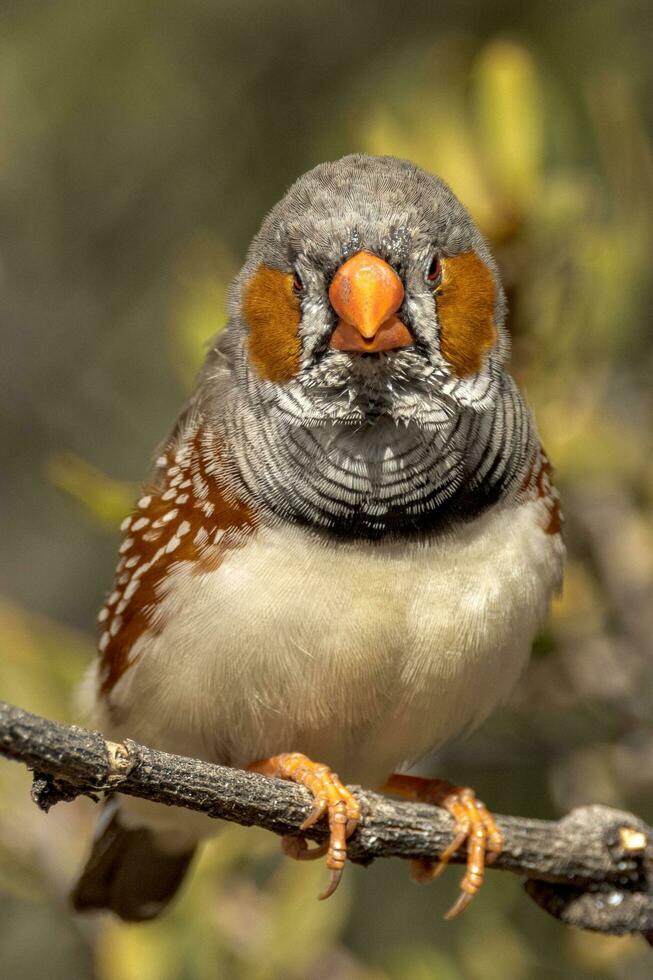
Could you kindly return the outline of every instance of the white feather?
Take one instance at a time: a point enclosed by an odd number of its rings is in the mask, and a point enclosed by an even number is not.
[[[480,723],[509,694],[527,660],[533,638],[560,583],[563,549],[559,535],[545,535],[546,512],[540,500],[517,506],[511,502],[492,509],[482,517],[430,542],[398,543],[326,542],[307,531],[287,526],[259,531],[246,545],[229,552],[217,570],[199,573],[189,562],[180,563],[168,579],[158,621],[164,625],[159,634],[144,633],[132,650],[130,667],[112,692],[113,716],[98,719],[113,738],[131,737],[162,749],[238,766],[284,751],[301,751],[335,769],[345,781],[376,786],[396,769],[414,762],[435,746]],[[154,807],[135,805],[150,821]]]

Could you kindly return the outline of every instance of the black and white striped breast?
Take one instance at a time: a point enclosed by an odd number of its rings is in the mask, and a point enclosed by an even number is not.
[[[436,429],[381,418],[356,426],[332,424],[300,426],[274,415],[254,416],[245,410],[229,413],[226,425],[240,477],[256,503],[278,517],[336,535],[374,539],[395,535],[402,537],[450,528],[454,524],[473,519],[517,486],[534,440],[529,414],[515,386],[510,382],[489,412],[460,411]]]

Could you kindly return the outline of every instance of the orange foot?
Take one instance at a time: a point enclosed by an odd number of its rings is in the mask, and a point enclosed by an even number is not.
[[[293,781],[305,786],[314,796],[313,809],[299,830],[305,831],[316,823],[327,812],[330,832],[329,841],[309,850],[305,838],[296,836],[282,838],[285,854],[300,860],[313,859],[327,854],[326,864],[331,873],[329,884],[319,898],[326,899],[334,892],[341,878],[347,855],[346,839],[354,832],[360,818],[360,805],[354,796],[340,781],[337,775],[325,765],[314,762],[301,753],[285,753],[250,764],[247,769],[266,775]]]
[[[444,918],[450,919],[456,916],[467,907],[483,883],[485,866],[491,864],[502,851],[503,837],[492,816],[483,803],[476,799],[473,789],[458,787],[444,781],[394,774],[382,788],[385,792],[428,803],[444,808],[455,818],[455,836],[436,862],[425,859],[411,861],[411,874],[413,879],[426,884],[442,872],[458,849],[466,842],[467,846],[467,865],[465,874],[461,882],[461,894]]]

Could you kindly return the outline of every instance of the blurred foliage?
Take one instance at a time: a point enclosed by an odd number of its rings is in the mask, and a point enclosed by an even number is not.
[[[91,518],[110,531],[114,531],[131,507],[137,494],[137,487],[131,483],[112,479],[97,468],[71,453],[54,453],[46,461],[46,476],[53,486],[66,493],[85,508]]]
[[[192,241],[181,253],[175,270],[178,287],[177,296],[173,299],[169,327],[170,357],[185,388],[191,388],[195,376],[208,350],[210,341],[225,325],[227,318],[228,292],[230,281],[238,270],[238,263],[220,240],[205,233]]]
[[[653,350],[650,337],[652,202],[650,8],[637,0],[467,4],[414,0],[409,9],[391,2],[303,4],[296,0],[239,4],[224,0],[102,5],[25,0],[1,5],[0,316],[5,338],[0,391],[6,446],[2,488],[3,528],[0,696],[55,718],[81,719],[72,692],[92,656],[94,611],[111,579],[116,530],[215,333],[224,325],[229,283],[262,216],[296,175],[315,163],[354,150],[398,154],[442,175],[472,211],[496,251],[510,299],[514,370],[533,405],[564,496],[569,554],[565,589],[511,706],[423,769],[472,784],[497,810],[551,817],[582,801],[627,805],[653,820]],[[456,888],[457,870],[427,891],[410,885],[402,862],[349,868],[341,891],[327,903],[315,902],[324,868],[279,861],[277,841],[262,832],[227,826],[203,852],[190,885],[166,919],[143,928],[71,917],[66,892],[85,851],[97,809],[88,800],[58,806],[46,817],[32,806],[27,773],[5,764],[0,767],[0,936],[4,977],[17,978],[308,980],[643,980],[651,974],[649,954],[636,939],[611,939],[566,931],[526,901],[516,880],[492,874],[472,910],[452,924],[440,920]]]

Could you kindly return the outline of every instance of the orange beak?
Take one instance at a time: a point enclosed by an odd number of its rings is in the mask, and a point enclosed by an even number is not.
[[[392,350],[413,344],[413,338],[407,327],[394,315],[403,302],[404,288],[400,278],[388,263],[369,252],[361,251],[348,260],[338,269],[329,289],[329,298],[332,306],[340,318],[330,340],[330,346],[336,350],[374,353]]]

